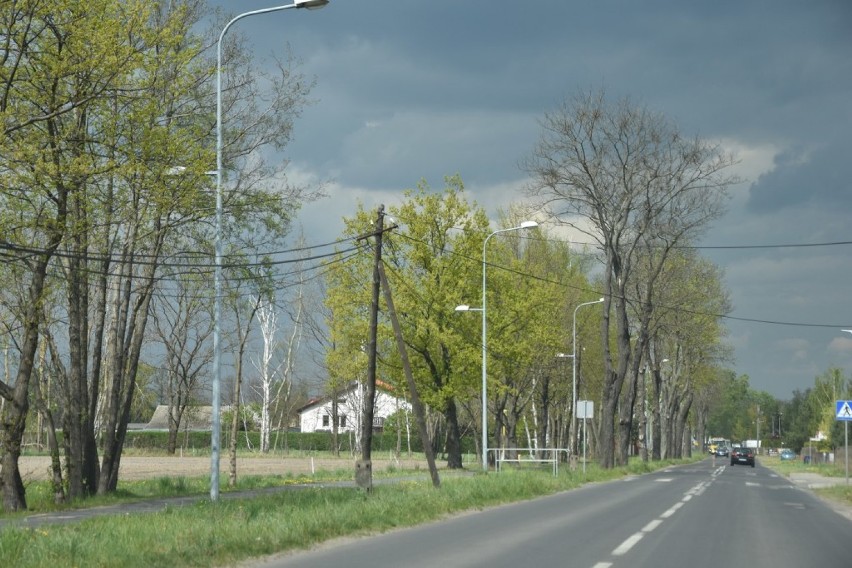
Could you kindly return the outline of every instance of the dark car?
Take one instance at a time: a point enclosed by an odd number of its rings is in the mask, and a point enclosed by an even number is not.
[[[751,467],[755,467],[755,456],[753,448],[741,447],[735,447],[730,453],[730,462],[732,466],[737,464],[750,465]]]
[[[726,457],[728,456],[730,451],[729,448],[725,445],[721,444],[716,447],[715,455],[717,456]]]

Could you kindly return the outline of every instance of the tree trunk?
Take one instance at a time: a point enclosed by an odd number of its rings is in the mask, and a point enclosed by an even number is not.
[[[692,395],[687,393],[682,400],[677,415],[677,436],[676,440],[677,446],[677,452],[676,457],[683,458],[685,454],[684,447],[687,447],[687,438],[691,437],[689,436],[688,420],[689,414],[692,404]]]
[[[610,371],[606,377],[606,385],[603,393],[600,416],[599,431],[597,451],[598,459],[601,466],[606,469],[614,467],[615,463],[614,459],[615,433],[614,426],[616,415],[616,407],[618,399],[617,391],[619,387],[617,379],[614,372]]]
[[[66,462],[68,470],[68,493],[72,500],[94,494],[98,485],[99,473],[97,462],[97,449],[94,443],[94,417],[92,410],[98,401],[91,401],[89,397],[88,359],[89,315],[87,276],[89,271],[86,260],[86,244],[76,237],[71,244],[69,257],[65,261],[66,277],[68,284],[67,296],[68,314],[68,347],[69,364],[64,391],[64,423],[66,442]]]
[[[158,265],[156,261],[145,265],[142,274],[133,274],[134,258],[130,251],[124,260],[126,268],[124,272],[123,293],[116,305],[118,317],[114,327],[118,333],[110,333],[108,343],[114,362],[110,369],[106,393],[107,402],[103,413],[103,458],[101,464],[101,475],[98,485],[98,494],[102,495],[116,490],[120,468],[120,462],[136,386],[136,375],[148,319]],[[158,240],[151,255],[158,259],[165,236],[165,231],[155,231]]]
[[[62,476],[62,472],[58,442],[56,432],[54,419],[47,402],[44,400],[39,382],[37,379],[33,385],[34,399],[39,412],[46,424],[48,443],[51,460],[51,487],[53,491],[54,499],[54,503],[58,505],[66,503],[66,498]],[[42,362],[44,351],[42,348]]]
[[[231,406],[232,414],[232,418],[230,427],[229,458],[229,487],[235,487],[237,482],[237,442],[239,431],[239,418],[241,411],[241,405],[240,401],[241,393],[241,371],[237,371],[237,379],[234,384],[233,398],[234,402]],[[238,370],[242,364],[238,363]]]
[[[0,489],[2,489],[4,510],[9,512],[27,509],[25,490],[18,466],[28,407],[28,399],[26,389],[26,383],[17,383],[12,396],[3,395],[6,400],[0,431],[0,446],[4,450],[0,459]]]
[[[461,469],[463,466],[461,456],[461,439],[457,413],[457,408],[454,399],[450,399],[447,403],[445,414],[447,425],[446,451],[447,455],[447,467],[450,469]]]
[[[41,324],[41,307],[48,264],[56,245],[36,262],[28,294],[29,301],[26,305],[23,320],[23,329],[20,360],[14,388],[0,381],[0,394],[6,401],[0,421],[0,445],[2,452],[0,459],[0,489],[3,500],[4,511],[15,511],[27,509],[25,491],[18,465],[29,404],[29,386],[34,370],[39,338],[38,331]]]
[[[647,434],[647,418],[648,406],[646,382],[647,378],[647,370],[643,370],[639,377],[637,393],[637,398],[639,402],[639,418],[638,427],[639,455],[642,462],[648,462],[649,458],[647,443],[648,443]]]
[[[167,414],[168,414],[168,431],[167,446],[166,450],[168,455],[175,455],[177,447],[177,441],[179,434],[180,425],[182,418],[181,408],[176,404],[170,402]]]
[[[653,391],[652,395],[653,399],[652,408],[653,417],[652,430],[652,459],[658,461],[662,459],[662,441],[661,418],[661,406],[662,402],[661,383],[661,374],[659,368],[653,368]]]
[[[621,466],[627,466],[632,438],[634,410],[635,408],[638,374],[632,374],[622,399],[619,409],[619,422],[617,456],[616,463]]]
[[[629,324],[625,300],[625,292],[618,260],[608,259],[605,280],[605,290],[612,290],[613,281],[620,283],[615,290],[616,295],[614,309],[616,320],[617,366],[613,368],[613,359],[610,344],[610,311],[612,307],[612,292],[605,297],[604,312],[601,329],[605,363],[604,382],[602,393],[599,442],[597,450],[599,463],[603,468],[613,468],[616,464],[616,430],[617,408],[624,381],[628,370],[631,351]]]

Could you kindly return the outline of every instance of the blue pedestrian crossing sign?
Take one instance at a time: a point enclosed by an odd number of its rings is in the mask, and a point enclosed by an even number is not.
[[[852,421],[852,401],[846,400],[837,400],[836,403],[836,419],[843,421]]]

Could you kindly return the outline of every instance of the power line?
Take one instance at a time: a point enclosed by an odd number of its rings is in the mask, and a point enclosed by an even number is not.
[[[742,317],[724,314],[694,311],[682,307],[666,306],[660,305],[659,307],[669,310],[701,316],[752,323],[780,326],[836,329],[846,327],[852,327],[851,323],[837,324],[831,324],[804,322],[795,322]],[[548,279],[490,262],[486,262],[488,267],[509,272],[524,277],[586,293],[600,295],[602,291],[589,288],[580,287],[569,284]],[[445,250],[450,254],[460,256],[470,261],[481,262],[481,259],[475,259],[449,249]],[[840,242],[836,243],[829,243],[802,245],[796,246],[832,246],[836,244],[852,244],[852,242]],[[396,234],[404,238],[430,246],[428,242],[406,235]],[[774,249],[783,245],[773,245]]]

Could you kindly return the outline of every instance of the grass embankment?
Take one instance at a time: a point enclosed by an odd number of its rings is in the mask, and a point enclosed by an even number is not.
[[[81,500],[59,505],[53,503],[53,490],[47,482],[32,482],[27,484],[27,497],[28,511],[15,513],[5,513],[0,510],[0,519],[12,518],[33,514],[114,505],[152,499],[210,494],[210,477],[162,477],[153,479],[132,481],[122,481],[116,491],[106,495],[97,495]],[[351,468],[347,469],[342,468],[338,470],[320,470],[310,475],[295,475],[290,473],[283,475],[267,476],[251,475],[239,476],[237,485],[233,487],[228,485],[226,476],[221,476],[220,493],[224,494],[232,492],[283,486],[326,482],[352,478]],[[392,469],[388,472],[375,472],[374,478],[386,477],[392,474]]]
[[[5,565],[20,568],[42,566],[204,566],[233,564],[239,561],[284,551],[307,548],[324,541],[344,536],[363,535],[418,524],[463,511],[532,498],[576,487],[589,482],[605,481],[666,467],[674,462],[643,463],[633,462],[630,467],[606,470],[590,464],[585,475],[580,471],[561,471],[556,477],[550,471],[506,470],[498,474],[459,476],[443,475],[440,489],[434,489],[428,479],[375,486],[371,494],[352,488],[313,488],[269,494],[253,499],[224,500],[214,503],[204,500],[192,505],[170,508],[162,512],[130,516],[105,516],[67,525],[45,525],[32,529],[10,527],[0,531],[0,557]],[[172,495],[183,491],[166,481],[159,481]],[[128,498],[140,499],[133,484],[128,484]],[[180,484],[185,490],[197,481],[188,479]]]

